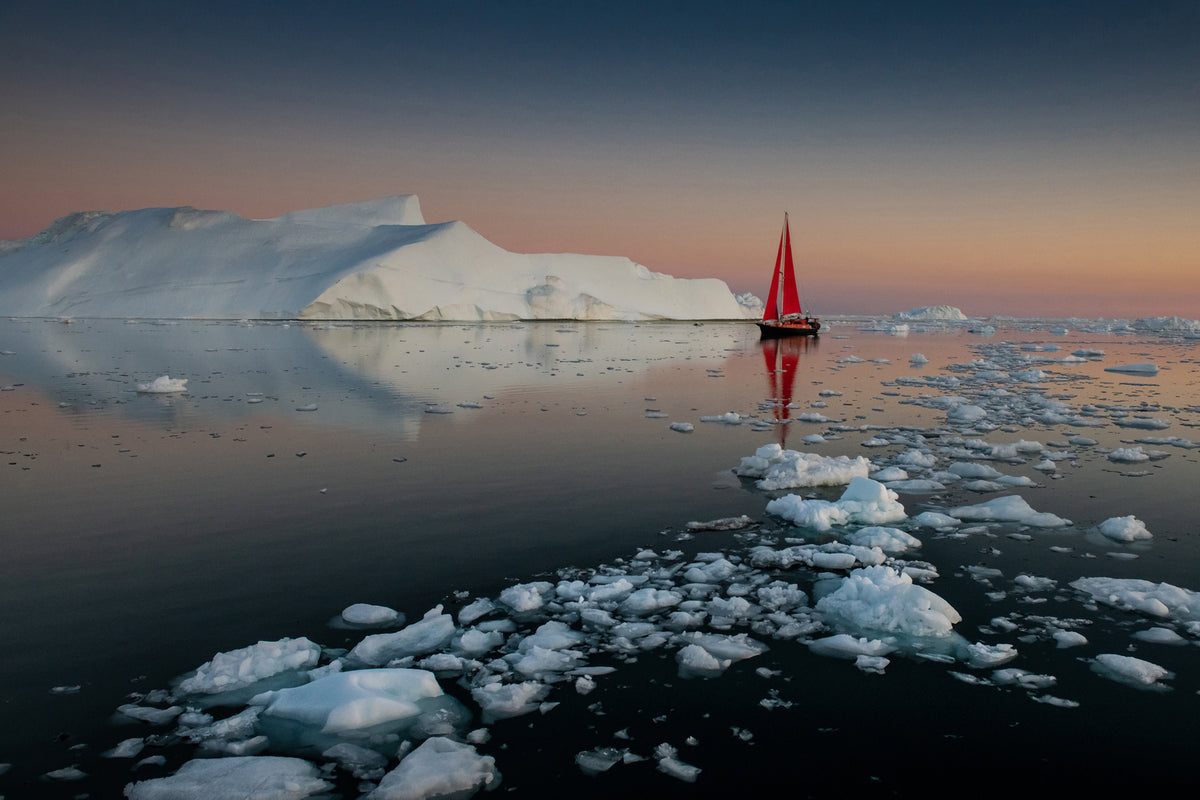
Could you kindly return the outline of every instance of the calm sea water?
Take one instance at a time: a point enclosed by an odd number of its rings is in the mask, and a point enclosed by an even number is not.
[[[1025,690],[972,685],[949,674],[962,667],[899,657],[879,676],[788,641],[712,680],[679,680],[672,653],[651,653],[621,667],[588,697],[561,690],[555,711],[497,723],[488,746],[505,778],[500,791],[527,797],[596,796],[637,788],[662,796],[779,791],[820,797],[851,790],[887,796],[927,796],[992,786],[1033,789],[1048,780],[1111,788],[1116,780],[1154,789],[1189,785],[1199,709],[1196,636],[1176,647],[1138,643],[1129,634],[1160,621],[1083,603],[1065,584],[1085,576],[1134,577],[1200,590],[1196,525],[1197,451],[1176,444],[1143,444],[1164,456],[1142,464],[1115,463],[1104,454],[1145,437],[1189,437],[1200,422],[1200,372],[1195,341],[1085,331],[1054,333],[1043,323],[1013,323],[986,337],[958,328],[891,334],[843,319],[818,340],[800,342],[787,365],[765,350],[749,324],[315,325],[8,320],[0,322],[0,543],[0,603],[5,612],[0,678],[0,794],[10,797],[116,797],[127,782],[164,773],[99,755],[122,739],[153,732],[113,718],[130,694],[157,689],[220,652],[267,640],[304,635],[333,648],[356,641],[327,623],[351,602],[387,604],[414,617],[460,593],[492,597],[508,585],[629,558],[642,547],[731,552],[742,546],[727,531],[680,537],[686,522],[747,514],[776,529],[763,510],[770,496],[732,474],[741,457],[770,442],[825,455],[862,455],[884,462],[905,446],[864,447],[881,432],[944,430],[947,412],[920,402],[941,392],[922,378],[979,373],[991,347],[1056,360],[1082,349],[1104,352],[1080,363],[1041,362],[1047,381],[1004,386],[1017,396],[1035,391],[1096,412],[1097,426],[1045,425],[1024,420],[965,435],[993,442],[1095,440],[1050,480],[1027,461],[998,466],[1041,485],[1018,491],[1033,507],[1075,520],[1073,530],[944,538],[926,532],[920,554],[943,576],[930,586],[963,614],[957,629],[971,640],[1011,641],[1022,653],[1013,666],[1058,677],[1054,694],[1080,704],[1072,709],[1034,702]],[[643,756],[665,741],[703,771],[697,784],[684,784],[643,761],[588,778],[573,764],[574,753],[613,742],[616,735]],[[1170,692],[1140,691],[1094,675],[1086,660],[1101,652],[1134,654],[1175,671]],[[1024,631],[1005,636],[987,628],[995,617],[1086,618],[1087,647],[1063,650]],[[964,570],[971,564],[1054,579],[1057,591],[999,598]],[[1132,514],[1144,521],[1155,538],[1138,546],[1117,545],[1083,530],[1109,517]],[[952,488],[935,496],[901,496],[910,513],[980,502],[994,496]],[[139,394],[136,386],[163,375],[188,379],[186,394]],[[1139,362],[1160,365],[1155,376],[1106,372],[1106,367]],[[1163,420],[1169,427],[1153,430],[1117,425],[1121,416]],[[87,775],[71,782],[50,780],[45,773],[74,765]],[[701,420],[729,412],[745,416],[740,425]],[[787,424],[767,399],[791,399]],[[693,433],[672,432],[670,422],[693,422]],[[823,432],[830,440],[810,447],[802,437]],[[176,763],[188,754],[165,747]]]

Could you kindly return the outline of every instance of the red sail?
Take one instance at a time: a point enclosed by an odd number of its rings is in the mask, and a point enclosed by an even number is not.
[[[798,289],[795,276],[789,230],[786,216],[785,214],[784,241],[783,249],[784,257],[783,284],[781,290],[782,302],[781,307],[782,315],[797,314],[802,313],[801,307],[798,296]]]
[[[785,221],[763,317],[763,321],[778,320],[785,315],[802,313],[796,284],[787,215]]]
[[[779,288],[784,241],[781,239],[774,270],[773,271],[771,284],[764,310],[763,321],[775,320],[780,318]]]

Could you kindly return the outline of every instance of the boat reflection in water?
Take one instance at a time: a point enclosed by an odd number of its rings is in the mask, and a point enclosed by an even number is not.
[[[802,355],[818,346],[819,337],[764,338],[760,342],[768,379],[769,397],[775,420],[779,427],[779,440],[781,447],[786,447],[786,441],[797,368]]]

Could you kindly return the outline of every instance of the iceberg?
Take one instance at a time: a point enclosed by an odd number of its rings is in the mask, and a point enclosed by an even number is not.
[[[938,305],[917,308],[894,314],[895,318],[902,320],[939,321],[945,320],[962,321],[967,319],[966,315],[958,308],[947,305]]]
[[[415,195],[402,195],[365,202],[295,212],[269,220],[246,219],[234,213],[182,207],[71,214],[30,239],[0,243],[0,315],[31,317],[497,321],[524,319],[640,320],[750,319],[761,306],[754,298],[735,297],[723,280],[677,279],[620,257],[568,254],[518,254],[503,250],[460,221],[426,224]]]

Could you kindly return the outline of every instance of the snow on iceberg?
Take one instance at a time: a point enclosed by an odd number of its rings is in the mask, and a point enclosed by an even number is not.
[[[872,468],[871,461],[861,456],[852,459],[846,456],[826,457],[815,454],[783,449],[779,444],[770,444],[759,447],[754,456],[743,457],[740,464],[734,471],[739,476],[759,479],[756,485],[765,490],[771,490],[848,484],[855,477],[867,477]]]
[[[754,304],[737,299],[721,279],[677,279],[619,257],[566,254],[513,254],[493,244],[460,221],[426,224],[415,195],[403,195],[373,201],[295,212],[270,220],[249,220],[229,212],[197,210],[189,207],[77,213],[59,220],[42,233],[0,248],[0,314],[11,316],[65,317],[245,319],[250,318],[480,320],[550,319],[635,320],[670,319],[746,319],[754,317]]]

